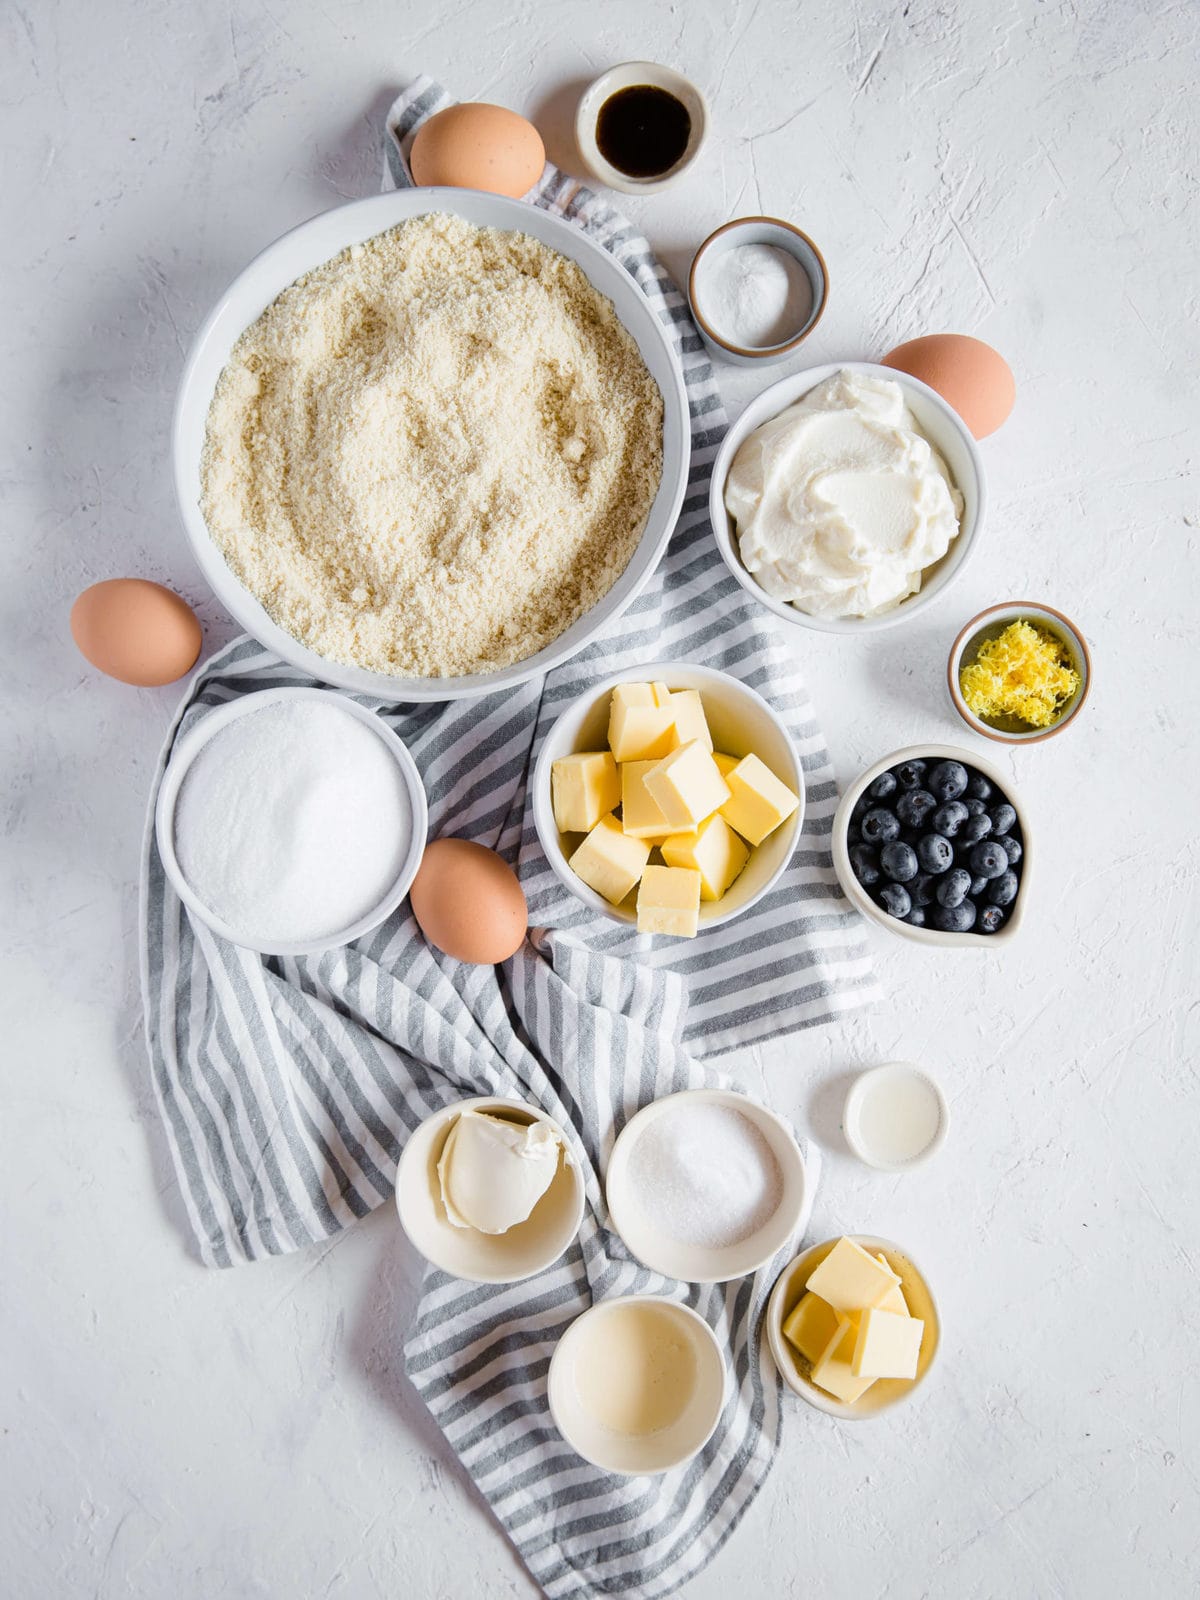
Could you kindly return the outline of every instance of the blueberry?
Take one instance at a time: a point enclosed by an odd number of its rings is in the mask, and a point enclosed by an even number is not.
[[[978,917],[978,930],[985,934],[991,934],[997,931],[1005,920],[1005,912],[1003,908],[993,904],[984,906]]]
[[[970,897],[976,898],[982,894],[991,880],[981,875],[972,877],[971,886],[969,892]]]
[[[978,843],[972,847],[968,860],[972,873],[989,879],[997,879],[1009,869],[1007,853],[995,839],[988,839]]]
[[[962,795],[967,788],[968,776],[966,769],[959,761],[944,761],[937,764],[929,774],[926,786],[940,802],[945,803]]]
[[[918,861],[915,852],[908,844],[897,841],[885,843],[880,853],[880,862],[884,875],[895,883],[907,883],[918,875]]]
[[[962,868],[956,868],[942,879],[937,888],[936,897],[939,905],[945,908],[952,908],[961,904],[966,898],[971,887],[971,875]]]
[[[1015,808],[1009,803],[1005,801],[993,807],[991,812],[994,832],[998,835],[1006,835],[1010,833],[1016,821],[1016,815]]]
[[[991,834],[992,822],[989,816],[983,814],[976,816],[968,816],[960,831],[960,842],[975,843]]]
[[[926,872],[937,875],[945,872],[953,865],[954,853],[949,840],[937,833],[931,833],[922,837],[918,842],[916,851],[920,865]]]
[[[903,763],[894,770],[900,787],[906,790],[914,790],[922,787],[926,770],[926,762],[922,760],[912,760]]]
[[[886,800],[896,792],[897,786],[897,779],[891,771],[885,771],[875,778],[869,787],[867,792],[871,798],[881,801]]]
[[[899,838],[900,823],[892,811],[883,807],[875,807],[868,811],[862,820],[861,831],[863,840],[872,844],[883,844]]]
[[[1004,872],[991,882],[987,897],[992,906],[1005,907],[1011,904],[1016,897],[1018,889],[1018,880],[1016,875],[1011,869]]]
[[[902,885],[895,883],[887,883],[878,892],[878,902],[892,916],[901,919],[907,917],[911,910],[911,901],[908,892]]]
[[[1009,865],[1014,867],[1021,862],[1023,851],[1021,841],[1011,836],[996,837],[995,842],[1003,847],[1008,857]]]
[[[971,819],[964,804],[958,800],[952,800],[940,806],[934,813],[932,819],[933,830],[952,840],[958,833],[960,828]]]
[[[905,790],[896,802],[895,811],[901,823],[907,827],[920,828],[937,806],[935,798],[924,789]]]
[[[904,919],[910,926],[919,927],[925,926],[926,922],[926,913],[923,907],[913,906],[906,918]]]
[[[936,889],[936,879],[930,873],[919,873],[916,877],[907,884],[908,891],[914,907],[922,908],[934,903]]]
[[[968,796],[983,801],[990,798],[993,792],[993,786],[983,775],[972,770],[969,775],[966,792]]]
[[[861,843],[852,846],[849,851],[849,857],[853,871],[859,883],[868,888],[874,886],[880,880],[879,853],[872,847]]]
[[[972,901],[966,899],[957,905],[950,907],[939,905],[933,911],[934,925],[942,931],[953,932],[968,932],[974,927],[976,918],[976,907]]]
[[[977,817],[984,814],[986,810],[983,800],[976,797],[967,797],[962,801],[971,817]]]

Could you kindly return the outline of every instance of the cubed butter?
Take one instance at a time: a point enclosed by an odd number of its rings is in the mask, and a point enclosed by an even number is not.
[[[690,689],[670,692],[670,702],[675,718],[675,738],[677,747],[693,740],[699,741],[707,750],[712,751],[713,745],[700,693]]]
[[[646,773],[658,764],[652,760],[624,762],[619,768],[621,789],[622,825],[625,833],[635,838],[643,839],[652,844],[660,842],[669,835],[670,829],[657,802],[647,789],[644,781]]]
[[[735,767],[742,758],[730,755],[726,753],[713,751],[713,759],[723,777],[728,777],[728,773]]]
[[[742,870],[749,858],[749,849],[727,824],[718,811],[700,823],[695,834],[675,833],[661,843],[663,858],[669,866],[694,869],[701,874],[701,900],[719,901]]]
[[[829,1346],[838,1328],[838,1314],[819,1296],[810,1292],[804,1294],[782,1325],[782,1332],[791,1344],[811,1363],[815,1363]]]
[[[725,777],[730,793],[729,799],[720,808],[727,822],[751,844],[757,846],[798,808],[799,798],[752,752],[736,764]]]
[[[714,762],[711,753],[697,740],[692,740],[661,759],[645,776],[646,787],[657,802],[672,830],[692,830],[730,797],[730,791]]]
[[[599,820],[569,859],[569,866],[585,883],[613,905],[619,905],[640,880],[650,855],[650,846],[642,840],[630,837],[625,834],[618,819],[610,813]]]
[[[630,683],[618,685],[611,693],[608,743],[615,760],[620,763],[632,760],[656,760],[666,755],[674,746],[674,715],[669,692],[664,685]]]
[[[552,803],[556,825],[560,832],[588,833],[606,813],[612,812],[621,801],[621,781],[616,762],[609,751],[574,754],[554,761],[551,771]]]
[[[700,873],[694,870],[663,866],[646,866],[639,887],[637,905],[637,929],[642,932],[693,938],[697,934],[701,886]]]
[[[852,1404],[862,1396],[875,1380],[871,1377],[855,1375],[852,1368],[852,1359],[859,1331],[859,1319],[839,1312],[837,1316],[837,1328],[826,1348],[813,1364],[811,1376],[812,1382],[845,1404]]]
[[[861,1316],[852,1358],[852,1370],[855,1377],[905,1379],[916,1378],[924,1327],[924,1320],[899,1315],[877,1308],[868,1308]]]
[[[806,1287],[827,1301],[836,1311],[859,1313],[863,1308],[878,1306],[887,1293],[901,1281],[894,1273],[852,1240],[844,1237],[839,1239],[830,1252],[809,1277]]]
[[[902,1278],[884,1297],[878,1304],[878,1308],[887,1311],[903,1316],[909,1316],[909,1309],[902,1290]],[[881,1252],[876,1252],[876,1257],[887,1271],[892,1270],[885,1256]]]

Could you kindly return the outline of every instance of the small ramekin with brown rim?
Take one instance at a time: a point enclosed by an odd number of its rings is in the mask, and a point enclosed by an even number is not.
[[[693,259],[688,278],[688,296],[691,313],[705,345],[714,356],[733,365],[749,366],[770,365],[791,356],[818,325],[828,300],[828,272],[824,258],[815,243],[793,224],[767,216],[737,218],[718,228],[703,241]],[[754,244],[768,245],[782,251],[798,263],[808,281],[812,303],[793,329],[782,330],[787,335],[777,342],[763,345],[741,345],[732,341],[713,320],[711,296],[706,298],[706,278],[720,256],[731,250]]]
[[[1089,648],[1081,630],[1062,612],[1037,602],[1013,602],[988,607],[965,624],[953,642],[947,664],[947,686],[951,703],[962,720],[977,734],[999,743],[1017,745],[1041,742],[1056,735],[1077,718],[1091,691],[1092,666]],[[973,663],[983,644],[1000,636],[1015,621],[1027,621],[1055,638],[1063,647],[1079,679],[1078,688],[1047,727],[1037,727],[1013,717],[984,720],[969,708],[962,693],[961,676],[963,669]]]

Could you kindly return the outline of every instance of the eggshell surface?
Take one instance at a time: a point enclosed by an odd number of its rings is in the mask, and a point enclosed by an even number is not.
[[[102,581],[88,588],[76,599],[69,617],[73,639],[84,657],[100,671],[124,683],[139,686],[160,686],[180,678],[193,667],[201,650],[202,632],[197,618],[183,599],[162,585],[143,579],[125,578]]]
[[[529,924],[525,897],[513,870],[494,851],[472,841],[446,837],[429,843],[409,893],[412,912],[427,941],[446,954],[469,964],[494,964],[510,958],[523,942]]]
[[[996,431],[1010,415],[1015,399],[1015,379],[1006,361],[995,349],[978,339],[957,333],[923,336],[900,345],[883,358],[883,365],[903,372],[934,389],[958,413],[977,440]]]
[[[419,128],[412,144],[409,161],[414,182],[420,186],[442,185],[477,189],[514,198],[522,198],[541,176],[545,161],[544,143],[532,124],[507,108],[484,103],[454,105],[436,114]]]

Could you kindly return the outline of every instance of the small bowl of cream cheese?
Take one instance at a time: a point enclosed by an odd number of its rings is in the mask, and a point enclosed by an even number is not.
[[[829,283],[826,262],[814,241],[792,224],[766,215],[735,219],[712,232],[696,251],[688,276],[688,300],[697,329],[712,355],[731,364],[745,366],[769,365],[788,358],[818,325],[827,303]]]

